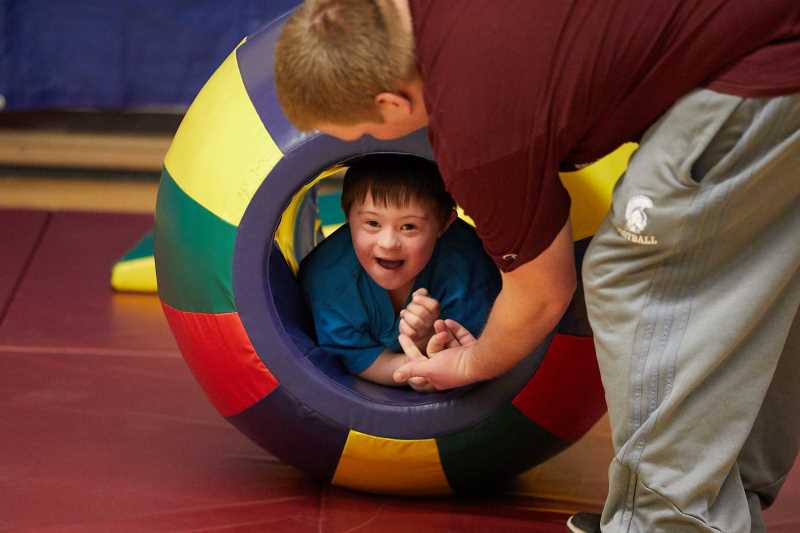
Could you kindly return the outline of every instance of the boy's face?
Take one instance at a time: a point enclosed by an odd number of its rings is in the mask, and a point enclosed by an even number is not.
[[[350,209],[348,220],[355,252],[360,263],[372,279],[380,286],[389,291],[410,291],[416,277],[430,260],[437,240],[444,229],[433,208],[412,198],[406,206],[391,205],[387,206],[375,204],[371,195],[368,192],[363,203],[354,203]]]

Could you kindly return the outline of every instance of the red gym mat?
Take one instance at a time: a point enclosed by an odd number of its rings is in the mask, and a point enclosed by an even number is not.
[[[517,495],[466,501],[451,499],[407,499],[367,495],[319,485],[251,443],[213,411],[179,355],[155,295],[114,294],[107,285],[111,265],[152,223],[151,217],[113,214],[0,211],[0,427],[0,531],[85,532],[197,531],[321,533],[355,531],[475,532],[522,531],[547,533],[565,531],[564,520],[570,511],[598,509],[605,485],[605,471],[610,452],[607,427],[601,424],[574,448],[523,476]],[[800,532],[800,471],[795,468],[777,505],[767,513],[771,533]]]

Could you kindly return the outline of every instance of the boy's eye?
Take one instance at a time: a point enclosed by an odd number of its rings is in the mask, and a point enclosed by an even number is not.
[[[366,220],[365,223],[367,226],[376,228],[380,226],[379,225],[378,221],[374,220]]]
[[[418,228],[417,227],[417,226],[413,224],[404,224],[401,226],[401,230],[406,231],[412,231]]]

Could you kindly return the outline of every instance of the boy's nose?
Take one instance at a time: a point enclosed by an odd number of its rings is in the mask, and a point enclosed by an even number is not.
[[[399,239],[396,232],[387,229],[381,232],[378,242],[379,246],[385,249],[393,249],[399,246]]]

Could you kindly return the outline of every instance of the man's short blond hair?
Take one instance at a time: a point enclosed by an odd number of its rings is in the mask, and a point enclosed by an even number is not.
[[[275,51],[275,80],[277,97],[290,122],[303,131],[311,130],[321,123],[349,125],[367,121],[383,122],[373,98],[381,92],[396,92],[400,84],[411,79],[415,73],[413,36],[404,26],[397,6],[390,0],[306,0],[289,18],[278,39]]]

